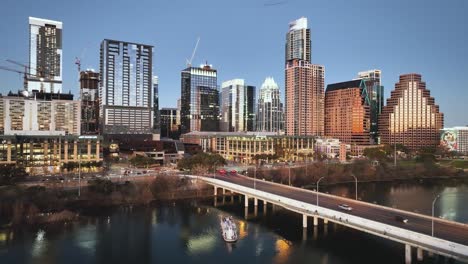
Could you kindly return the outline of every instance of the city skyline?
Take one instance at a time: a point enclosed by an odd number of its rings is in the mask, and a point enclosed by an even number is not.
[[[53,9],[47,8],[53,1],[35,2],[25,1],[24,8],[18,9],[8,3],[1,16],[4,21],[2,30],[10,37],[10,41],[0,44],[2,66],[5,59],[14,59],[27,63],[29,42],[28,15],[63,22],[63,92],[71,91],[78,95],[78,80],[74,58],[81,57],[83,69],[90,68],[98,69],[99,42],[106,38],[120,39],[125,41],[145,43],[155,46],[155,66],[152,72],[160,77],[160,107],[175,106],[179,94],[171,92],[180,86],[180,70],[184,68],[185,58],[189,58],[198,35],[201,39],[193,64],[197,65],[206,60],[219,70],[218,81],[224,81],[240,76],[249,80],[252,85],[259,87],[266,76],[273,76],[278,83],[283,84],[284,34],[290,21],[303,17],[308,18],[313,42],[313,59],[326,67],[325,85],[353,78],[357,72],[375,68],[382,70],[382,86],[394,87],[399,75],[414,72],[421,73],[445,115],[445,126],[464,125],[468,123],[463,115],[468,109],[463,103],[467,98],[463,90],[467,77],[462,73],[468,71],[468,64],[458,59],[468,52],[463,48],[466,32],[463,11],[467,4],[461,1],[454,1],[452,5],[447,6],[433,2],[425,2],[425,7],[420,7],[417,2],[408,4],[401,2],[358,6],[364,10],[375,11],[389,10],[397,17],[404,17],[402,22],[383,21],[371,12],[364,18],[360,17],[356,22],[350,21],[343,16],[329,24],[325,14],[319,14],[334,4],[301,3],[297,1],[290,1],[278,6],[266,6],[264,2],[219,4],[213,2],[187,5],[188,11],[207,7],[208,12],[230,8],[245,11],[248,20],[241,23],[230,16],[226,17],[220,25],[201,26],[216,18],[216,12],[209,18],[200,17],[184,30],[180,42],[175,36],[176,32],[164,32],[168,24],[179,31],[187,19],[172,4],[153,3],[150,8],[156,16],[146,17],[147,12],[127,25],[120,25],[123,30],[111,31],[111,23],[116,23],[115,18],[110,18],[88,34],[80,30],[102,18],[96,15],[104,7],[100,4],[94,5],[90,16],[85,20],[80,17],[86,10],[73,4],[59,5]],[[22,88],[22,80],[14,73],[0,72],[2,94]],[[228,33],[220,33],[219,28],[226,29],[230,34],[244,32],[253,42],[233,46],[222,39]],[[136,25],[143,21],[154,21],[154,34],[142,33],[148,26],[141,25],[135,30]],[[256,12],[272,14],[273,18],[263,18],[254,24]],[[344,1],[336,11],[342,13],[353,7]],[[349,28],[354,28],[357,41],[349,38]],[[260,58],[249,65],[244,64],[247,57]],[[368,27],[372,34],[358,34],[364,26]],[[422,12],[411,17],[403,16],[420,8]],[[125,11],[124,8],[111,7],[117,13]],[[385,89],[385,100],[389,97],[391,89]],[[347,40],[337,46],[337,40]],[[284,86],[280,85],[281,91],[284,95]],[[221,54],[228,49],[230,54]],[[256,35],[253,31],[263,32]]]

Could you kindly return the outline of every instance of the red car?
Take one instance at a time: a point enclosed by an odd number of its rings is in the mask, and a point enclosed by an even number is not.
[[[226,174],[226,170],[222,169],[221,169],[217,171],[219,172],[217,173],[224,175]]]
[[[237,171],[235,170],[231,170],[230,173],[235,175],[236,173],[237,175]]]

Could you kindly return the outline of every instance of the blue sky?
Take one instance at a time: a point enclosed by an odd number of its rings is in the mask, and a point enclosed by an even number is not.
[[[154,71],[160,78],[160,106],[175,106],[180,93],[180,72],[185,66],[186,58],[190,57],[197,38],[201,38],[193,64],[197,65],[207,61],[218,70],[218,83],[233,78],[244,78],[248,83],[259,87],[266,76],[273,76],[280,86],[284,96],[284,44],[289,22],[302,16],[307,16],[312,33],[312,62],[326,66],[325,84],[350,80],[360,71],[377,68],[382,70],[386,99],[401,73],[420,72],[445,116],[445,126],[468,125],[468,0],[434,1],[430,0],[366,1],[332,0],[328,1],[298,0],[238,0],[234,1],[214,0],[125,0],[104,1],[26,0],[3,0],[0,12],[0,65],[11,66],[4,60],[12,59],[28,63],[28,16],[63,21],[63,67],[64,91],[77,94],[77,70],[73,59],[83,53],[82,68],[99,68],[99,44],[105,38],[155,45]],[[0,93],[22,88],[22,78],[17,74],[0,70]]]

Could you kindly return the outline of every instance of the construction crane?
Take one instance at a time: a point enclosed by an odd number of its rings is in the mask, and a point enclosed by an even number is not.
[[[2,66],[0,66],[0,70],[2,70],[19,73],[21,75],[23,75],[23,82],[24,90],[27,91],[28,85],[28,76],[36,78],[40,80],[42,84],[42,82],[46,79],[43,77],[39,76],[32,74],[31,74],[28,72],[19,70],[6,67]]]
[[[198,37],[197,41],[191,56],[189,61],[189,59],[186,59],[186,61],[187,67],[191,67],[193,58],[194,58],[196,51],[197,50],[200,39],[200,37]]]
[[[25,72],[30,72],[30,70],[35,70],[37,73],[37,77],[40,77],[49,79],[51,77],[49,73],[47,71],[40,69],[35,68],[21,63],[20,62],[9,59],[6,60],[6,61],[13,64],[20,66],[25,68]],[[47,74],[47,77],[46,76]]]

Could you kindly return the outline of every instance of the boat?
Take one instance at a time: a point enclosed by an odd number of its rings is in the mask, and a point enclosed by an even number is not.
[[[231,216],[229,217],[222,217],[220,224],[222,232],[223,239],[227,242],[236,242],[238,238],[237,229],[237,227]]]

